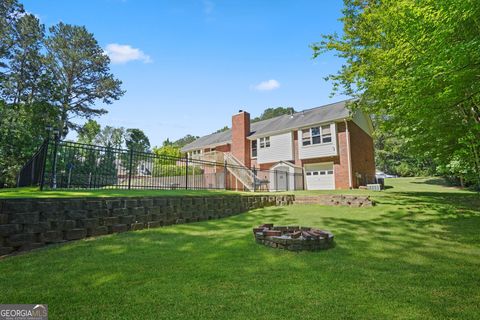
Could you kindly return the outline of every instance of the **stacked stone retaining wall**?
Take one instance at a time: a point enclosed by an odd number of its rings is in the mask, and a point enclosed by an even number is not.
[[[88,237],[135,230],[221,218],[241,213],[253,209],[271,206],[289,205],[293,203],[295,197],[291,195],[272,196],[258,195],[249,196],[162,197],[108,198],[30,199],[0,199],[0,256],[14,252],[33,249],[49,244],[81,239]]]

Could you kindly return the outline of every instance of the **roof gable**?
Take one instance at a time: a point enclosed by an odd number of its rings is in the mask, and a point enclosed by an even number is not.
[[[284,115],[257,122],[251,123],[251,132],[249,138],[253,138],[261,136],[265,136],[277,132],[286,131],[301,128],[306,126],[324,122],[328,122],[342,119],[350,117],[351,114],[346,105],[350,100],[346,100],[310,109],[297,112],[292,115]],[[183,152],[230,143],[231,143],[231,129],[221,132],[203,136],[182,148]]]

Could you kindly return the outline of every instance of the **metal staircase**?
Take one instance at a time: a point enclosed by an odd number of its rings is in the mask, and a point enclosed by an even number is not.
[[[255,175],[252,170],[247,167],[236,158],[229,152],[225,152],[224,155],[224,160],[227,165],[227,170],[250,191],[254,191],[254,186],[256,179]]]

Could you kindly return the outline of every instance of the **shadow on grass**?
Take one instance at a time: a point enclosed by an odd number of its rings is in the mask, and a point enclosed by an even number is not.
[[[86,318],[105,307],[104,316],[113,318],[120,311],[127,315],[137,310],[144,316],[197,316],[226,317],[234,312],[238,315],[262,317],[282,316],[288,318],[301,316],[307,318],[319,310],[320,306],[342,318],[347,318],[353,314],[365,318],[397,318],[405,309],[407,318],[461,318],[464,312],[474,310],[478,291],[479,265],[480,199],[474,194],[442,192],[398,192],[382,197],[378,206],[371,208],[338,208],[315,206],[270,207],[222,219],[112,235],[73,243],[0,262],[0,278],[6,299],[39,299],[55,306],[56,316],[60,318],[73,310],[78,312],[84,304],[92,306],[79,314]],[[316,226],[334,232],[337,247],[325,251],[296,253],[278,250],[256,244],[251,229],[263,223]],[[159,302],[163,301],[160,309],[150,308]],[[462,305],[462,309],[451,308],[452,305]],[[41,290],[49,283],[49,290]],[[341,298],[341,309],[336,309]]]

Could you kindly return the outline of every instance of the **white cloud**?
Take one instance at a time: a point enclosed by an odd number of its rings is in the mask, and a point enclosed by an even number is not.
[[[253,87],[255,90],[260,91],[269,91],[277,89],[280,87],[280,83],[276,80],[272,79],[265,81],[263,81]]]
[[[114,43],[107,45],[105,50],[106,54],[110,57],[112,63],[117,64],[124,64],[131,61],[141,61],[145,63],[151,63],[152,59],[138,48],[134,48],[129,45],[122,45]]]

